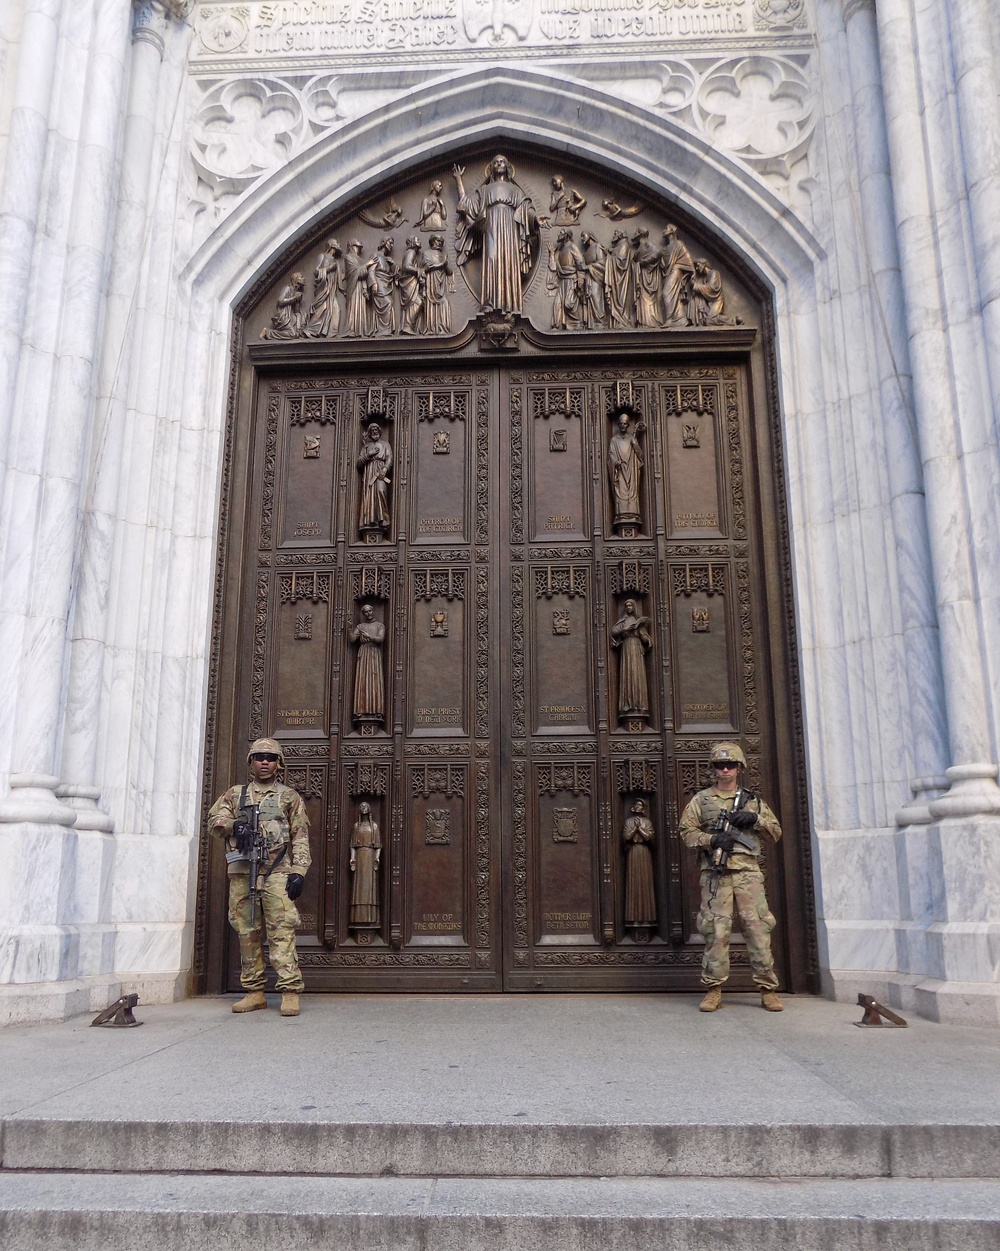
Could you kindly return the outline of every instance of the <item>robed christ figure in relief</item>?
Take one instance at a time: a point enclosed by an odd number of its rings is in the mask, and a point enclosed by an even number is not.
[[[464,167],[455,164],[453,171],[459,196],[457,229],[458,263],[464,266],[472,256],[482,253],[481,310],[485,313],[520,314],[522,310],[522,277],[530,272],[532,260],[532,244],[538,230],[538,221],[531,201],[515,183],[513,167],[504,155],[498,153],[486,167],[483,185],[468,193],[463,183]]]

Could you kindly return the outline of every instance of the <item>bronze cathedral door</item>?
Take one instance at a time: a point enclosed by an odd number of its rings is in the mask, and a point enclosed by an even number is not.
[[[284,311],[302,304],[299,278],[275,277],[248,322],[259,334],[237,353],[224,494],[205,799],[242,773],[246,744],[261,733],[279,737],[288,757],[287,780],[307,799],[314,862],[301,903],[300,962],[311,991],[697,990],[702,949],[695,861],[675,833],[682,804],[707,778],[711,743],[736,737],[750,758],[749,784],[776,805],[789,839],[766,856],[779,968],[790,988],[809,989],[808,898],[803,890],[802,821],[780,490],[758,330],[730,317],[668,334],[644,326],[637,294],[632,327],[612,329],[610,287],[604,323],[572,337],[573,285],[560,286],[561,253],[550,246],[550,285],[526,285],[521,315],[476,319],[474,281],[452,299],[471,304],[466,332],[452,309],[437,335],[403,339],[406,317],[427,333],[430,313],[406,304],[405,272],[431,274],[417,240],[405,259],[378,245],[396,285],[383,291],[361,240],[350,243],[367,287],[353,286],[330,238],[317,264],[313,312],[322,344]],[[203,855],[197,960],[203,988],[238,988],[238,959],[225,919],[225,869],[210,848]],[[740,941],[734,942],[734,985],[750,985]],[[638,291],[643,232],[626,257]],[[342,268],[322,308],[322,266]],[[348,317],[367,312],[374,318],[351,339]],[[416,190],[398,211],[423,213]],[[439,235],[428,255],[450,256]]]

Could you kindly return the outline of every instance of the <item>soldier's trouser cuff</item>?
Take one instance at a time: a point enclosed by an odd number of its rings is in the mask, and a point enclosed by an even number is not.
[[[727,979],[717,980],[709,980],[702,976],[701,981],[701,985],[706,988],[720,987],[724,985]]]

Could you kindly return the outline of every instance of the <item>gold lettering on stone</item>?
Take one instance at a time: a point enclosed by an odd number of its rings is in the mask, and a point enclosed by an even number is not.
[[[296,526],[293,533],[293,537],[317,537],[321,536],[321,531],[319,522],[315,520],[300,521]]]
[[[718,529],[718,515],[712,511],[704,513],[675,513],[674,518],[674,529],[702,528]]]
[[[567,515],[552,515],[547,518],[544,529],[550,531],[561,531],[574,529],[573,520],[571,516]]]

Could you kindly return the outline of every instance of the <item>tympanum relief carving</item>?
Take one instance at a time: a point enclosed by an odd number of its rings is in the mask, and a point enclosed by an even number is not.
[[[611,193],[597,178],[547,168],[544,159],[511,156],[499,151],[484,164],[457,164],[396,187],[336,226],[317,250],[298,256],[289,274],[275,285],[258,336],[269,341],[452,336],[477,319],[483,347],[494,350],[518,350],[518,319],[549,332],[652,331],[735,327],[743,323],[744,303],[731,289],[722,265],[682,228],[635,197]]]

